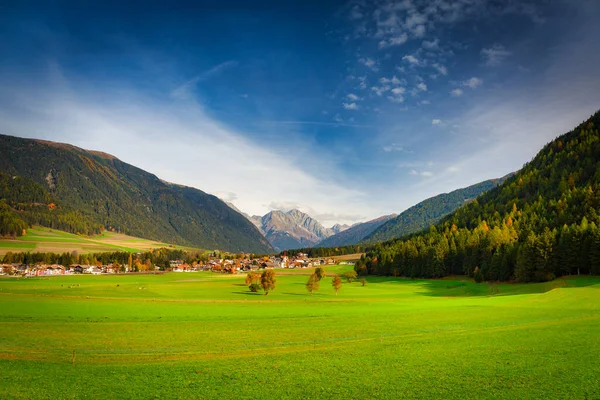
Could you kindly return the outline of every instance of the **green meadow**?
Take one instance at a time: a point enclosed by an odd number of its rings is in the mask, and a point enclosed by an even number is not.
[[[310,270],[278,272],[276,289],[267,296],[248,292],[243,275],[226,275],[209,273],[171,273],[160,275],[78,276],[0,279],[0,398],[13,399],[129,398],[238,399],[378,398],[509,399],[600,399],[600,277],[570,277],[541,284],[478,284],[460,277],[440,280],[415,280],[396,278],[368,277],[366,287],[359,282],[344,283],[337,296],[331,285],[331,276],[322,279],[320,289],[310,297],[305,288]],[[344,272],[351,266],[333,266],[326,269],[329,274]]]
[[[172,246],[168,244],[130,236],[118,233],[106,231],[99,235],[89,237],[77,235],[53,229],[42,227],[34,227],[27,230],[25,235],[12,239],[5,239],[0,238],[0,256],[10,252],[48,252],[59,253],[76,251],[80,254],[93,253],[122,251],[133,252],[142,252],[147,251],[153,248],[168,247],[180,249],[193,249],[180,246]]]

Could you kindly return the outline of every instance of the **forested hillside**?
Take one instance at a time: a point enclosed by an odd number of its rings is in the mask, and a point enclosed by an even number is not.
[[[352,245],[358,243],[363,239],[385,223],[396,217],[396,214],[392,214],[377,218],[373,220],[362,223],[358,223],[345,230],[327,238],[319,243],[316,247],[332,247]]]
[[[147,172],[123,162],[108,154],[84,150],[70,145],[0,135],[0,223],[3,234],[20,235],[25,224],[38,224],[75,233],[89,234],[98,233],[104,228],[144,238],[200,248],[266,253],[274,250],[252,223],[217,198],[196,189],[168,183]]]
[[[381,242],[402,237],[406,235],[421,231],[438,222],[445,216],[474,199],[481,194],[495,187],[505,181],[508,176],[502,178],[489,180],[464,188],[459,189],[427,199],[408,209],[379,227],[370,234],[362,239],[362,243],[372,243]]]
[[[440,277],[453,274],[466,274],[478,280],[494,280],[543,281],[567,274],[600,274],[600,217],[598,213],[600,206],[600,111],[571,132],[561,136],[544,147],[533,160],[524,166],[522,170],[497,187],[484,194],[474,201],[460,208],[427,232],[380,244],[371,249],[355,268],[361,273],[423,277]]]

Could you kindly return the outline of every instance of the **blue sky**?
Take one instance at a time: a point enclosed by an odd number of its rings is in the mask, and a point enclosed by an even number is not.
[[[465,0],[297,2],[142,2],[101,2],[84,6],[82,2],[3,2],[0,11],[0,133],[68,142],[84,148],[107,151],[168,181],[193,186],[229,201],[248,214],[263,214],[272,209],[299,208],[328,225],[361,221],[403,210],[428,197],[513,172],[529,161],[546,142],[567,131],[600,108],[600,2],[592,0],[571,1]]]

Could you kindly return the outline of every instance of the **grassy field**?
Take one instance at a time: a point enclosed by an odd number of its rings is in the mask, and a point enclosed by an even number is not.
[[[318,292],[310,297],[305,290],[306,276],[296,271],[278,275],[277,289],[267,296],[249,293],[242,277],[207,273],[171,273],[162,275],[76,276],[20,279],[0,278],[0,398],[218,398],[222,399],[285,398],[415,398],[598,399],[600,395],[600,277],[572,277],[542,284],[521,285],[503,284],[489,286],[458,278],[439,280],[413,280],[394,278],[369,278],[367,285],[345,283],[336,297],[329,278],[325,278]],[[344,272],[349,266],[333,266],[327,272]]]
[[[58,253],[76,251],[80,254],[102,252],[126,251],[131,252],[147,251],[153,248],[165,247],[169,247],[169,244],[162,243],[107,231],[100,235],[89,237],[80,236],[53,229],[41,227],[36,227],[27,230],[26,235],[12,239],[0,239],[0,257],[8,252],[51,252]],[[174,248],[186,248],[179,246],[174,246]]]

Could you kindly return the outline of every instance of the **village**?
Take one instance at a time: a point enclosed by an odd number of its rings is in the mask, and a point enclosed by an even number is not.
[[[299,253],[293,257],[281,256],[268,256],[257,258],[244,257],[216,258],[210,259],[203,263],[195,261],[187,263],[183,260],[171,260],[168,268],[152,265],[142,273],[190,272],[211,271],[217,273],[224,273],[233,274],[266,269],[284,269],[309,268],[319,266],[337,264],[333,258],[310,258],[304,253]],[[97,265],[73,264],[69,265],[53,264],[49,265],[42,263],[28,264],[10,263],[0,264],[0,275],[29,277],[40,276],[86,274],[96,275],[124,273],[141,273],[131,265],[123,265],[116,263]],[[342,261],[341,264],[353,265],[353,262]]]

